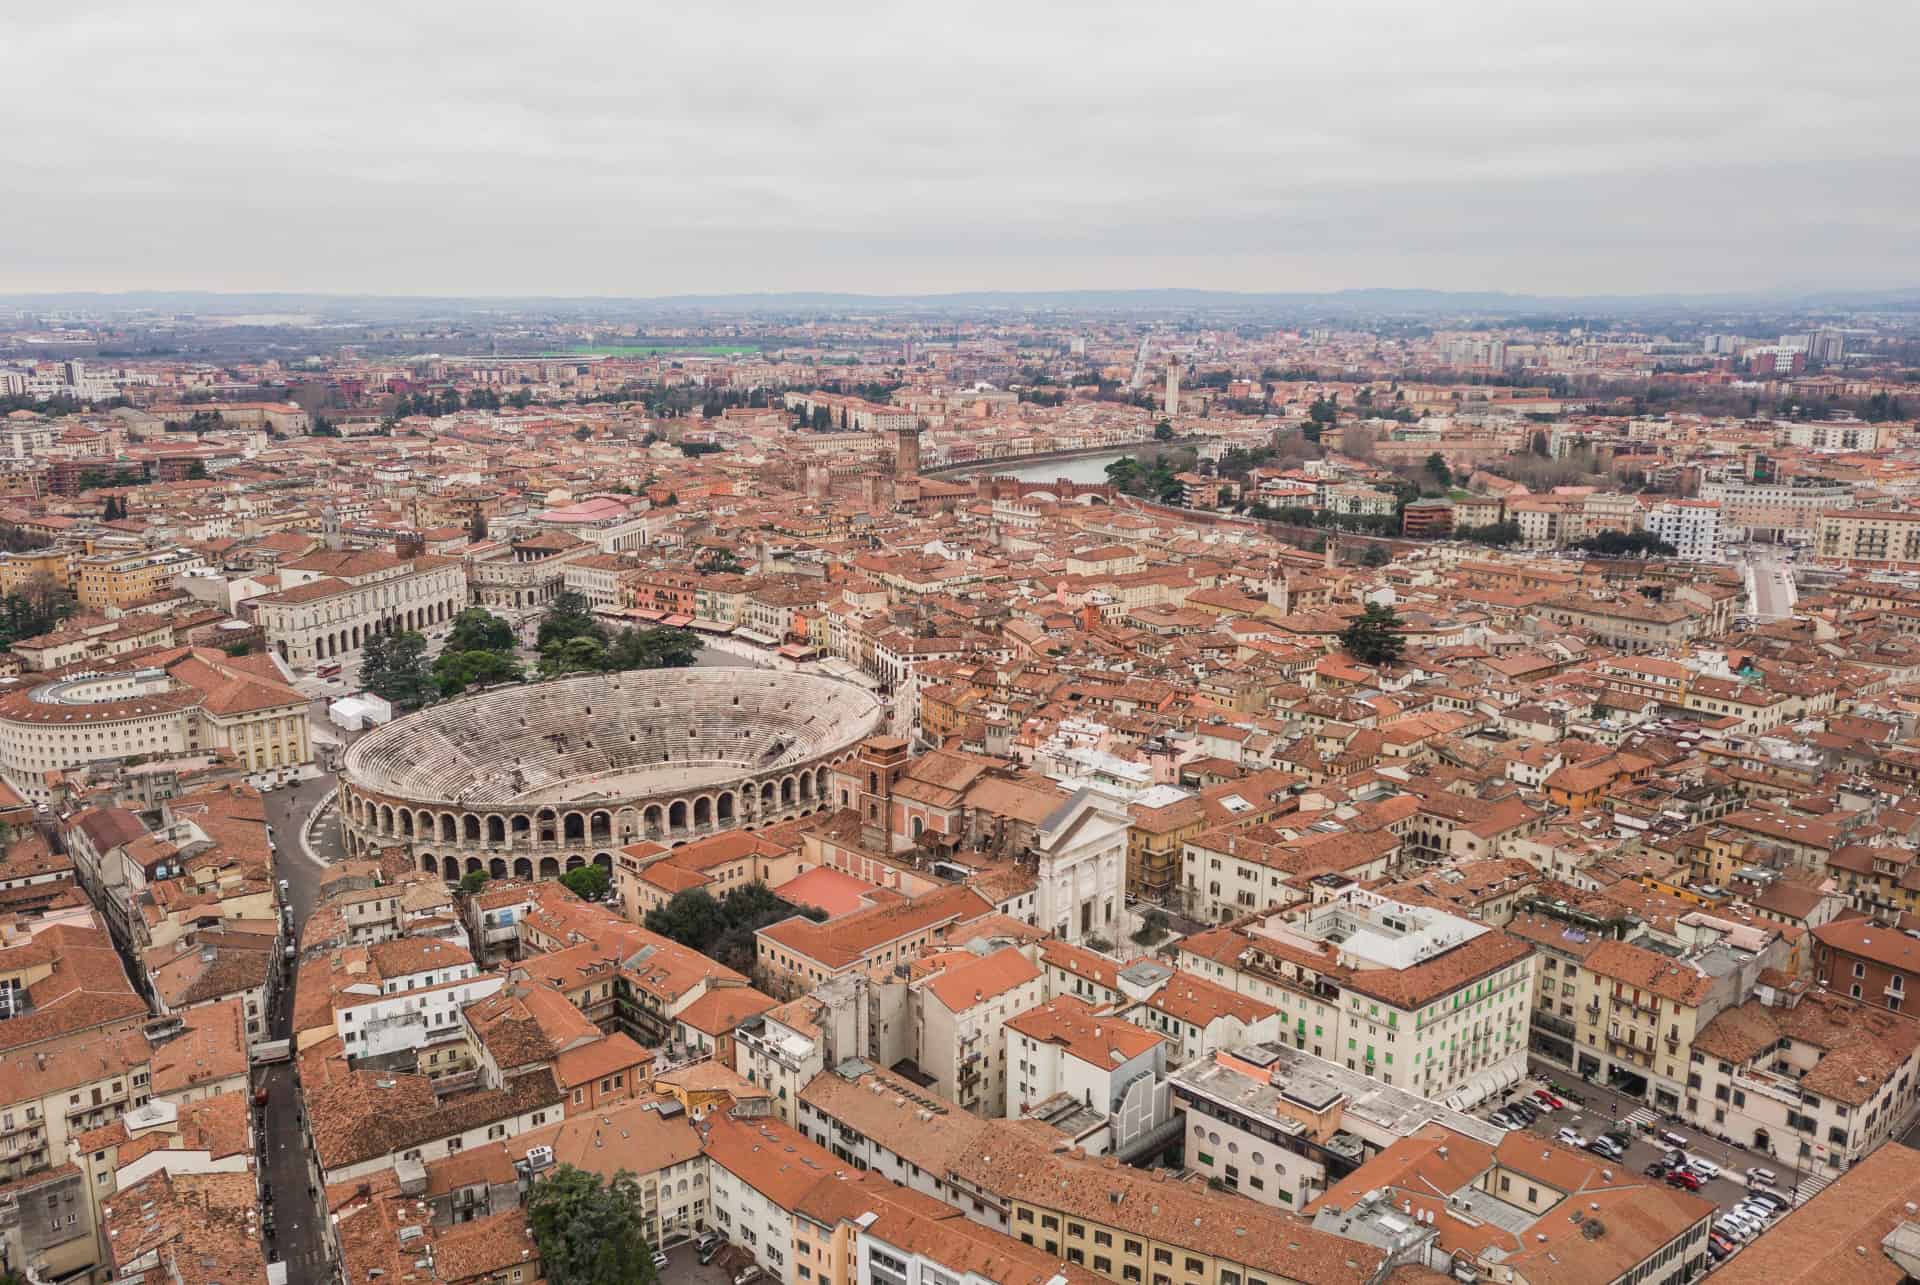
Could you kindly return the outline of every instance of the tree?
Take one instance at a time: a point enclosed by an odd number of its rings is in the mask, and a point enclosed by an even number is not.
[[[1162,419],[1154,427],[1153,436],[1156,441],[1170,441],[1174,436],[1174,429],[1168,420]]]
[[[594,864],[587,864],[565,873],[561,878],[563,885],[584,901],[597,902],[604,900],[611,888],[611,876],[604,867]]]
[[[540,1256],[542,1272],[550,1285],[653,1285],[658,1276],[652,1262],[652,1248],[646,1239],[640,1188],[632,1173],[622,1168],[610,1180],[563,1163],[534,1184],[526,1199],[526,1218]]]
[[[433,664],[432,671],[437,690],[442,697],[452,697],[473,688],[523,681],[525,674],[520,665],[508,655],[497,651],[476,649],[457,651],[445,649]]]
[[[364,659],[362,670],[363,687],[398,707],[411,709],[426,704],[437,691],[437,684],[426,659],[427,639],[415,630],[387,636],[381,659],[382,663],[376,676],[368,678]]]
[[[480,607],[471,607],[462,611],[456,616],[446,641],[446,651],[480,651],[513,652],[516,642],[513,629],[507,622]]]
[[[488,539],[489,533],[488,521],[484,513],[476,506],[469,518],[467,532],[469,540],[474,543],[482,542]]]
[[[1458,528],[1452,533],[1456,538],[1503,548],[1516,543],[1521,539],[1521,531],[1517,520],[1509,520],[1480,526]]]
[[[1379,567],[1389,564],[1392,560],[1392,556],[1389,550],[1383,545],[1370,543],[1364,547],[1361,556],[1362,565],[1368,567]]]
[[[480,892],[491,877],[485,869],[474,869],[467,872],[460,881],[458,886],[460,892],[470,895]]]
[[[581,635],[553,643],[542,649],[539,667],[542,676],[551,678],[576,673],[606,671],[606,645],[598,636]]]
[[[544,655],[551,644],[562,643],[578,637],[592,637],[597,640],[604,637],[604,631],[592,617],[588,601],[581,593],[565,590],[555,597],[542,617],[535,644]]]
[[[73,614],[75,607],[73,596],[65,587],[43,573],[30,576],[18,589],[0,599],[0,646],[7,646],[21,639],[36,637],[51,631]]]
[[[1141,925],[1130,937],[1136,945],[1149,946],[1157,942],[1168,933],[1171,925],[1170,917],[1165,910],[1158,907],[1149,907],[1142,916]]]
[[[617,635],[605,649],[603,667],[611,671],[690,667],[697,662],[700,646],[695,636],[684,630],[664,627],[643,630],[630,628]]]
[[[1444,456],[1437,451],[1427,457],[1424,467],[1426,471],[1443,490],[1450,488],[1453,482],[1453,475]]]
[[[1677,552],[1676,547],[1649,531],[1622,532],[1604,531],[1574,544],[1574,548],[1606,558],[1644,558],[1652,556],[1674,556]]]
[[[1401,621],[1390,607],[1375,603],[1369,604],[1362,615],[1354,619],[1339,637],[1347,652],[1362,663],[1375,665],[1398,661],[1404,648],[1404,639],[1397,631]]]
[[[363,645],[359,670],[360,685],[364,690],[376,691],[376,685],[384,685],[388,669],[387,650],[389,636],[380,630],[367,637]]]
[[[704,889],[695,888],[676,894],[665,906],[646,912],[643,925],[650,930],[696,950],[702,949],[726,930],[727,922],[718,902]]]
[[[186,480],[207,480],[209,475],[204,461],[195,460],[190,465],[186,474]]]

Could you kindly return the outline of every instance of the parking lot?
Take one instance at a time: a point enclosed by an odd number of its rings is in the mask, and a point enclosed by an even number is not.
[[[668,1251],[669,1263],[659,1271],[659,1285],[731,1285],[724,1256],[704,1266],[698,1262],[698,1255],[692,1243],[683,1243]]]
[[[1657,1136],[1661,1130],[1687,1139],[1686,1153],[1721,1168],[1720,1177],[1703,1182],[1697,1194],[1713,1202],[1723,1214],[1750,1194],[1745,1178],[1750,1167],[1766,1167],[1775,1173],[1774,1191],[1791,1202],[1794,1173],[1770,1158],[1758,1157],[1713,1139],[1702,1139],[1691,1128],[1666,1121],[1639,1103],[1564,1075],[1525,1079],[1500,1101],[1485,1103],[1475,1114],[1487,1118],[1506,1103],[1531,1100],[1533,1092],[1544,1087],[1560,1096],[1565,1089],[1580,1095],[1584,1102],[1563,1096],[1563,1108],[1541,1111],[1525,1131],[1546,1138],[1558,1139],[1561,1131],[1569,1128],[1587,1144],[1604,1132],[1627,1141],[1625,1156],[1617,1162],[1595,1155],[1618,1173],[1644,1175],[1649,1167],[1667,1158],[1675,1148]],[[1562,1085],[1562,1091],[1553,1090],[1548,1079]],[[1802,1191],[1802,1201],[1812,1193]]]

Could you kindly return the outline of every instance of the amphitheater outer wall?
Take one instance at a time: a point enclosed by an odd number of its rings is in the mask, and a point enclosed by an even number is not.
[[[611,870],[620,847],[649,840],[672,846],[732,829],[754,830],[828,807],[828,771],[851,756],[861,741],[882,729],[887,707],[864,690],[818,676],[713,668],[594,676],[502,689],[423,710],[367,734],[346,753],[339,775],[341,828],[349,857],[402,848],[413,866],[451,881],[476,870],[495,878],[549,878],[591,863]],[[591,744],[595,707],[624,728],[638,717],[669,742],[718,708],[723,722],[744,695],[777,698],[783,712],[747,710],[740,721],[824,709],[832,714],[819,729],[727,727],[743,739],[792,737],[795,743],[776,763],[762,769],[697,755],[629,768],[696,768],[705,778],[697,786],[566,800],[533,796],[475,802],[395,782],[371,763],[381,752],[390,757],[409,743],[445,739],[445,728],[466,725],[533,733],[547,741],[581,736]],[[524,718],[535,702],[553,710],[556,692],[576,697],[582,723],[541,731]],[[504,735],[496,770],[524,770],[514,746],[529,737]],[[549,783],[549,790],[568,784],[563,776]]]

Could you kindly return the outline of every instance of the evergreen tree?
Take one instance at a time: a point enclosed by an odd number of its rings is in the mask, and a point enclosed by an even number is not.
[[[1377,665],[1399,661],[1404,647],[1404,639],[1397,631],[1400,622],[1395,612],[1389,607],[1377,603],[1368,605],[1363,615],[1353,620],[1341,635],[1342,644],[1350,655],[1365,664]]]

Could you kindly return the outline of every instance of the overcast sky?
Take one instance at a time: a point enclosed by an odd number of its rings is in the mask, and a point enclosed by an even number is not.
[[[0,290],[235,289],[400,293],[644,295],[798,289],[904,293],[970,289],[1196,287],[1280,291],[1379,286],[1602,293],[1920,284],[1920,7],[1910,0],[1498,2],[965,0],[961,3],[676,3],[190,0],[182,2],[15,5],[0,44],[7,154],[0,178]]]

